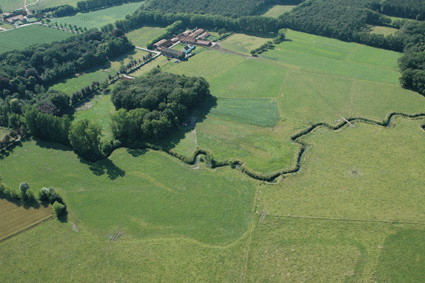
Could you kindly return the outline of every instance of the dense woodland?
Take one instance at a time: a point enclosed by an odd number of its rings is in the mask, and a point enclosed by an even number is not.
[[[126,53],[134,47],[121,32],[103,33],[96,30],[71,37],[61,42],[55,42],[51,44],[42,44],[19,51],[13,51],[0,54],[0,125],[13,128],[20,127],[20,120],[16,117],[21,115],[27,105],[33,105],[40,106],[39,110],[46,113],[55,114],[65,110],[63,102],[59,102],[55,93],[45,91],[49,86],[63,79],[94,66],[104,64],[110,58]]]
[[[160,72],[160,69],[155,69],[146,76],[138,78],[132,81],[122,81],[115,87],[111,98],[117,112],[112,115],[112,127],[114,138],[125,144],[130,144],[140,140],[145,141],[154,141],[162,138],[177,128],[194,110],[198,106],[210,96],[209,85],[207,81],[202,78],[181,76],[173,74]]]
[[[263,11],[265,7],[278,4],[283,5],[297,5],[305,0],[231,0],[233,1],[225,0],[200,0],[196,1],[184,0],[154,0],[147,3],[149,4],[143,8],[149,10],[160,10],[166,13],[188,13],[207,14],[227,16],[235,18],[243,16],[256,15],[259,11]]]

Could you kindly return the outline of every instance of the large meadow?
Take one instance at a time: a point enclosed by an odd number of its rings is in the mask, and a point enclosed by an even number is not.
[[[207,101],[192,115],[197,124],[192,128],[184,128],[160,143],[163,147],[190,157],[198,148],[210,150],[216,160],[239,159],[244,167],[265,175],[300,167],[298,172],[280,176],[273,182],[259,181],[243,173],[239,166],[211,169],[203,158],[198,158],[197,164],[188,165],[164,152],[150,150],[119,148],[107,159],[93,163],[81,159],[67,147],[35,140],[26,141],[0,157],[1,181],[14,188],[26,180],[33,188],[54,187],[64,198],[69,211],[66,221],[50,220],[0,244],[1,282],[29,281],[39,277],[40,281],[115,282],[127,281],[176,282],[420,282],[424,277],[425,195],[424,190],[424,118],[392,117],[388,127],[381,125],[392,111],[409,115],[424,113],[425,97],[399,87],[397,61],[403,54],[288,30],[286,40],[256,57],[249,56],[251,50],[259,47],[270,39],[237,34],[227,38],[216,48],[201,49],[187,61],[176,63],[160,57],[133,75],[139,76],[158,66],[164,71],[189,76],[202,76],[209,82],[213,101]],[[115,111],[108,94],[99,94],[92,99],[90,108],[73,113],[73,122],[86,118],[101,124],[105,140],[113,136],[109,126],[110,114]],[[92,70],[51,87],[69,93],[94,78],[101,80],[128,60],[144,54],[134,51],[99,69]],[[152,27],[130,32],[129,38],[140,47],[161,31]],[[294,135],[319,123],[325,123],[331,126],[320,126],[294,140]],[[353,126],[346,125],[334,130],[330,129],[356,117],[368,121],[352,120]],[[18,207],[21,213],[28,212],[24,207]]]

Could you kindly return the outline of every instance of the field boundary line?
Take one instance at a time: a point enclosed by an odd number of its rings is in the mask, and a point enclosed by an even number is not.
[[[285,215],[271,214],[267,214],[268,216],[277,217],[291,218],[306,219],[316,220],[337,221],[359,222],[361,222],[380,223],[393,224],[400,224],[421,225],[425,225],[425,222],[411,222],[407,221],[391,220],[378,220],[360,219],[346,218],[348,217],[342,218],[318,217],[312,216],[305,216]]]
[[[52,220],[54,217],[54,215],[49,215],[51,216],[46,217],[43,219],[34,224],[32,224],[29,226],[21,230],[10,235],[5,237],[6,238],[0,239],[0,244],[12,238],[24,233],[44,223],[45,222]]]

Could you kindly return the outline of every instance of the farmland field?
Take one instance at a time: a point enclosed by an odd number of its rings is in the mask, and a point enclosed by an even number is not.
[[[0,199],[0,212],[2,216],[0,220],[0,240],[1,240],[20,231],[33,225],[51,216],[53,212],[52,206],[46,207],[41,206],[38,208],[32,208],[34,207],[27,208],[23,207],[22,204],[17,205],[8,201],[5,199]]]
[[[15,50],[15,49],[22,50],[34,44],[45,43],[50,43],[56,41],[60,41],[72,36],[72,33],[58,30],[53,28],[43,27],[39,25],[32,25],[0,33],[0,53]]]
[[[59,24],[66,24],[70,25],[89,29],[92,28],[100,28],[110,23],[116,23],[114,22],[120,19],[123,19],[126,15],[131,14],[139,8],[144,2],[139,2],[137,3],[131,3],[91,12],[85,13],[79,13],[74,16],[52,19],[51,24],[55,24],[56,21]]]
[[[34,272],[44,281],[120,281],[174,282],[178,281],[213,282],[420,282],[424,276],[425,194],[423,189],[425,165],[424,117],[416,119],[393,117],[388,127],[358,121],[334,131],[321,126],[293,141],[290,137],[318,123],[341,124],[344,118],[360,118],[383,122],[391,111],[409,114],[424,113],[425,97],[399,87],[396,61],[402,54],[288,30],[287,40],[256,57],[243,56],[211,48],[204,49],[186,61],[176,63],[161,56],[131,75],[138,76],[159,65],[163,71],[190,76],[202,76],[208,81],[213,97],[191,114],[198,121],[194,127],[183,127],[160,142],[162,147],[190,157],[198,148],[210,151],[216,160],[240,159],[243,167],[225,166],[211,169],[205,155],[198,156],[197,164],[189,165],[163,152],[143,149],[118,148],[106,159],[93,163],[80,158],[67,146],[31,140],[0,156],[1,182],[16,188],[23,178],[34,188],[53,186],[63,196],[69,211],[67,222],[50,221],[0,245],[0,278],[5,282],[30,281]],[[108,95],[97,95],[92,101],[92,108],[74,113],[74,122],[85,118],[102,125],[105,140],[112,138],[109,121],[114,108]],[[246,55],[255,46],[269,39],[235,34],[222,42],[222,47]],[[278,178],[272,183],[255,180],[242,172],[246,167],[259,174],[268,174],[296,168],[299,163],[299,171]],[[142,45],[156,30],[146,29],[130,35]],[[110,63],[109,68],[115,71],[130,58],[128,54]],[[61,90],[84,83],[71,80]],[[299,160],[300,142],[306,146]]]
[[[3,0],[0,6],[1,6],[4,12],[12,11],[19,8],[23,6],[23,1],[19,0]]]

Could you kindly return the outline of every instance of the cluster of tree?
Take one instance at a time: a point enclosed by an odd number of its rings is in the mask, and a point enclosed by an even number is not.
[[[196,1],[184,0],[153,0],[146,6],[141,8],[149,10],[160,10],[167,13],[186,13],[209,14],[228,16],[234,18],[258,14],[258,11],[263,11],[265,7],[275,4],[286,5],[296,5],[305,0],[231,0],[233,1],[225,0],[200,0]]]
[[[405,88],[413,90],[425,95],[425,22],[421,22],[413,23],[413,22],[405,25],[400,32],[401,32],[405,39],[404,56],[399,59],[399,67],[402,74],[400,81],[401,85]]]
[[[257,48],[250,51],[251,55],[260,54],[263,52],[268,51],[266,50],[274,48],[273,42],[271,41],[267,41],[266,43]]]
[[[122,20],[118,20],[115,24],[116,27],[121,29],[126,32],[146,26],[150,26],[154,25],[161,26],[167,26],[177,21],[182,21],[184,26],[202,27],[208,29],[225,29],[228,31],[241,32],[272,33],[276,33],[279,29],[279,24],[277,19],[269,17],[257,16],[246,16],[235,19],[233,18],[219,15],[201,14],[169,13],[164,13],[160,11],[153,11],[137,10],[131,15],[126,16],[126,19]]]
[[[368,1],[356,0],[358,1],[336,0],[331,2],[323,0],[311,0],[303,3],[294,8],[291,12],[283,14],[279,17],[280,25],[287,28],[314,34],[335,38],[346,41],[352,41],[372,46],[401,52],[403,49],[403,40],[399,36],[374,34],[369,32],[368,25],[388,25],[390,19],[360,5],[364,5]]]
[[[423,0],[372,0],[368,5],[368,7],[383,14],[391,16],[421,20],[425,20],[425,1]]]
[[[71,37],[61,42],[55,42],[51,44],[41,44],[19,51],[13,51],[0,54],[0,125],[17,129],[22,125],[20,117],[27,106],[35,105],[46,113],[57,114],[64,110],[66,106],[61,106],[54,102],[54,98],[46,99],[45,89],[50,85],[86,69],[104,63],[109,59],[133,49],[134,47],[127,39],[122,31],[117,29],[108,34],[95,30],[89,31],[84,34]]]
[[[117,84],[113,92],[111,98],[115,107],[118,111],[111,116],[112,120],[111,125],[114,137],[122,143],[127,145],[139,141],[155,141],[165,136],[178,127],[179,123],[185,120],[194,109],[197,106],[210,96],[209,85],[203,78],[189,77],[166,73],[162,73],[159,69],[155,69],[146,76],[130,81],[123,81]]]
[[[38,204],[38,200],[44,203],[53,205],[54,211],[58,218],[66,213],[66,206],[64,202],[62,197],[51,187],[48,189],[43,187],[38,193],[33,191],[30,186],[27,182],[21,182],[19,189],[14,189],[7,186],[0,182],[0,197],[8,199],[15,202],[18,201],[22,201],[27,204],[31,205]]]
[[[273,42],[274,44],[278,44],[284,41],[286,37],[286,29],[280,29],[278,32],[277,36],[274,39],[273,37]]]
[[[163,39],[171,38],[174,34],[178,33],[178,32],[183,26],[183,22],[179,20],[168,26],[166,28],[163,33],[160,34],[147,43],[147,48],[150,49],[154,49],[154,43],[155,43]]]

